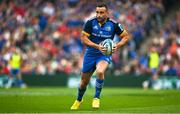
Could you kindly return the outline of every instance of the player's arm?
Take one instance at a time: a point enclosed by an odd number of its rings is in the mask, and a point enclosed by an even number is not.
[[[12,55],[11,55],[9,60],[7,61],[10,66],[12,65]]]
[[[94,47],[94,48],[98,49],[99,47],[99,45],[95,43],[94,43],[91,41],[90,41],[88,37],[91,35],[89,34],[84,31],[82,31],[81,40],[82,43],[88,46]]]
[[[92,42],[93,41],[90,41],[88,37],[89,37],[90,34],[89,34],[84,31],[82,31],[81,40],[81,42],[87,46],[89,46],[97,49],[104,53],[105,53],[106,50],[107,49],[102,46]]]
[[[122,38],[120,42],[117,43],[117,47],[118,49],[124,45],[129,41],[130,37],[127,31],[126,30],[122,30],[124,31],[118,36],[121,38]]]
[[[19,53],[18,53],[20,57],[20,64],[22,65],[24,61],[23,56],[23,55],[19,50]]]
[[[118,32],[120,32],[119,37],[120,39],[121,37],[121,41],[116,44],[113,49],[113,52],[116,52],[117,50],[128,42],[130,38],[130,36],[127,31],[128,30],[121,28],[123,27],[118,27]]]

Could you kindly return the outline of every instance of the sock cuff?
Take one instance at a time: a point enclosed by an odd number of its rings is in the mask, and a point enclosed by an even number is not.
[[[86,86],[85,88],[82,88],[78,87],[78,90],[86,90]]]
[[[96,82],[101,83],[105,82],[104,81],[104,79],[102,80],[97,78],[96,81]]]

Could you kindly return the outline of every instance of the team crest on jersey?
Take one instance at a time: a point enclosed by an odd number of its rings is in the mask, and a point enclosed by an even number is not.
[[[111,31],[111,27],[109,26],[108,26],[104,29],[107,31]]]

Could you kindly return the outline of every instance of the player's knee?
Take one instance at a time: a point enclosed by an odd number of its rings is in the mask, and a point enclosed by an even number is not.
[[[97,76],[104,76],[104,72],[100,70],[97,70],[96,72]]]
[[[87,80],[82,80],[81,82],[81,86],[84,87],[86,87],[88,85],[89,81]]]

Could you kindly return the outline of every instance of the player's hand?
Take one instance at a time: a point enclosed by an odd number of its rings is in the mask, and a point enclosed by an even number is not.
[[[115,44],[114,44],[112,53],[113,53],[117,51],[118,51],[117,45]]]
[[[102,53],[106,53],[107,49],[101,45],[99,45],[99,49]]]

